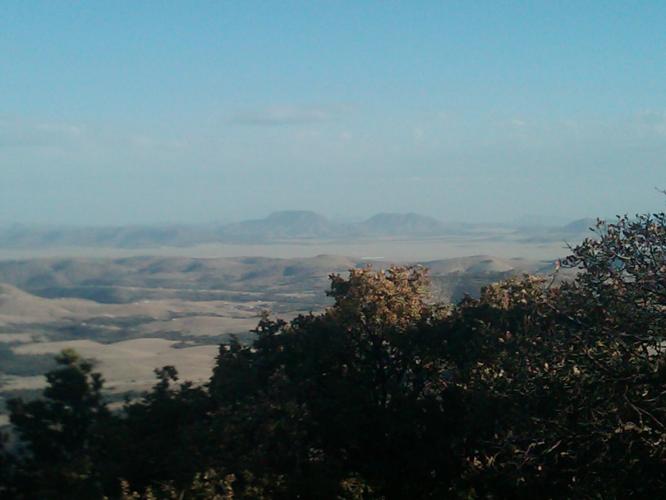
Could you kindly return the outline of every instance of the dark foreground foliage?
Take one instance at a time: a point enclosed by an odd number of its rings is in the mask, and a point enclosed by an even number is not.
[[[207,387],[178,384],[174,368],[159,369],[155,389],[117,414],[108,411],[100,394],[103,380],[71,352],[62,354],[41,400],[10,402],[11,420],[24,445],[22,452],[0,456],[2,494],[8,498],[166,498],[171,499],[364,498],[660,498],[666,488],[666,221],[663,214],[599,223],[598,236],[577,246],[563,265],[580,269],[576,279],[557,286],[543,278],[525,276],[487,287],[478,300],[466,299],[454,306],[435,305],[428,299],[426,271],[420,268],[393,268],[383,272],[357,268],[346,278],[332,275],[330,292],[335,304],[323,313],[301,316],[290,322],[263,318],[249,347],[235,341],[221,346],[214,371]]]

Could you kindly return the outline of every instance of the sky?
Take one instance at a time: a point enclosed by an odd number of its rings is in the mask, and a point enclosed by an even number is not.
[[[104,1],[68,2],[4,0],[0,4],[0,223],[100,225],[150,223],[205,223],[261,217],[274,210],[309,209],[334,218],[358,218],[381,212],[415,212],[461,222],[506,222],[538,217],[565,219],[664,210],[666,198],[654,189],[666,187],[666,2],[588,2],[417,1],[402,2],[284,1]]]

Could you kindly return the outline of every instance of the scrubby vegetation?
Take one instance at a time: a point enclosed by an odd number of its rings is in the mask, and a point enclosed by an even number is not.
[[[598,225],[599,235],[574,248],[563,266],[580,269],[575,279],[554,285],[555,280],[526,276],[485,287],[479,299],[466,298],[454,306],[432,302],[425,268],[353,269],[347,277],[333,275],[329,292],[335,303],[323,313],[300,316],[289,323],[264,317],[250,346],[234,341],[221,346],[212,378],[204,388],[180,383],[173,367],[161,369],[154,389],[116,414],[109,411],[101,395],[102,381],[89,364],[72,353],[61,354],[42,399],[28,403],[16,399],[10,403],[11,419],[22,445],[1,457],[2,492],[6,498],[222,498],[659,498],[666,486],[666,215],[657,213]]]

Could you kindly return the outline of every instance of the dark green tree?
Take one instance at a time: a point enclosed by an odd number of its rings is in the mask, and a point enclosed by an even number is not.
[[[438,474],[453,474],[448,452],[444,454],[452,427],[445,433],[435,431],[440,425],[447,427],[455,412],[444,409],[448,396],[442,397],[444,366],[438,358],[432,323],[446,311],[429,300],[425,269],[396,267],[385,271],[366,269],[351,270],[349,277],[332,276],[330,295],[335,299],[334,305],[322,314],[301,316],[289,323],[264,319],[256,330],[257,338],[251,346],[242,346],[236,342],[222,347],[210,386],[211,396],[217,405],[215,421],[220,425],[220,448],[229,451],[224,461],[240,482],[246,470],[267,477],[282,488],[273,495],[331,498],[349,491],[371,490],[396,497],[423,492]]]
[[[598,223],[598,234],[572,249],[572,255],[563,263],[577,270],[575,278],[553,288],[534,278],[519,279],[488,287],[479,301],[468,301],[455,311],[461,319],[451,330],[457,337],[467,330],[468,369],[459,374],[458,382],[464,386],[467,403],[470,448],[463,453],[469,465],[463,478],[474,494],[508,498],[647,498],[659,496],[666,486],[666,401],[665,338],[666,234],[663,214],[619,218],[614,224]]]
[[[105,461],[102,443],[105,427],[112,418],[101,396],[103,380],[100,374],[93,372],[93,364],[80,358],[74,351],[65,350],[56,359],[59,367],[45,374],[48,384],[43,393],[43,398],[28,402],[18,399],[9,400],[8,405],[11,421],[24,446],[23,454],[18,461],[13,479],[15,492],[25,498],[95,498],[101,496],[102,489],[101,478]]]
[[[170,483],[171,487],[178,489],[192,482],[197,473],[206,469],[208,456],[213,455],[209,445],[210,424],[209,413],[210,401],[205,390],[188,382],[180,383],[174,366],[166,366],[155,371],[158,381],[153,388],[136,401],[127,402],[120,416],[110,442],[116,471],[109,471],[113,478],[127,480],[134,490],[141,491],[157,483]]]

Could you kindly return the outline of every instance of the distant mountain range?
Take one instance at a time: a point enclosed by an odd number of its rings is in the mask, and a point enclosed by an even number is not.
[[[461,224],[445,223],[432,217],[411,213],[380,213],[358,223],[337,223],[315,212],[294,210],[275,212],[262,219],[248,220],[230,224],[192,225],[120,226],[114,227],[73,227],[61,226],[45,227],[16,225],[0,228],[0,248],[41,248],[74,246],[89,247],[146,248],[165,246],[190,246],[209,243],[258,243],[289,240],[314,239],[344,240],[370,238],[427,238],[471,234],[479,234],[478,226]],[[567,236],[575,236],[587,231],[595,220],[583,219],[560,227],[514,228],[517,237],[529,240],[552,240]],[[492,232],[491,226],[486,226],[486,231]]]

